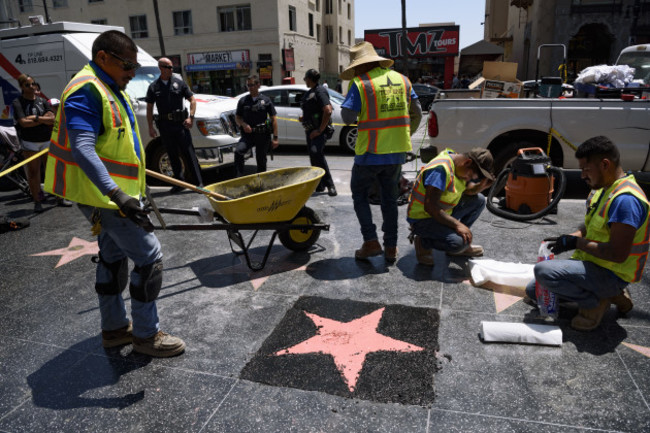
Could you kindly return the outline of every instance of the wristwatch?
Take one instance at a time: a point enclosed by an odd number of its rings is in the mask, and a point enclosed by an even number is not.
[[[193,115],[188,116],[190,117],[190,119],[194,120],[195,116]]]
[[[276,140],[278,139],[278,136],[277,135],[273,135],[273,139]]]

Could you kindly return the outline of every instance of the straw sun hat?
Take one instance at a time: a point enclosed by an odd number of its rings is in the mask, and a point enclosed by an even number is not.
[[[363,41],[353,46],[350,50],[350,63],[344,71],[338,76],[343,80],[352,80],[355,76],[355,68],[361,65],[373,62],[379,62],[380,66],[386,68],[392,66],[394,62],[393,60],[382,57],[377,54],[372,44],[366,41]]]

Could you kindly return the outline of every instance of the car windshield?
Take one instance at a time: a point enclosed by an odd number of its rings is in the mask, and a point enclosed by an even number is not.
[[[618,65],[627,65],[633,68],[635,68],[634,79],[639,79],[643,80],[645,84],[650,84],[650,52],[644,51],[639,51],[635,52],[629,52],[621,54],[621,55],[617,62]]]
[[[134,78],[129,83],[126,90],[130,97],[137,100],[140,100],[145,98],[149,86],[160,74],[158,67],[154,66],[147,66],[138,69]]]
[[[332,101],[340,105],[344,102],[345,98],[343,95],[336,91],[331,89],[327,88],[328,93],[331,101]]]

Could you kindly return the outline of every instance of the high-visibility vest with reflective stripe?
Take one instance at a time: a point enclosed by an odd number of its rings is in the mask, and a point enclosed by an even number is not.
[[[397,72],[383,68],[377,67],[365,74],[355,77],[353,81],[359,91],[362,106],[358,121],[358,133],[355,148],[355,154],[360,155],[367,153],[384,154],[407,152],[411,150],[409,106],[411,102],[411,93],[412,87],[408,78]]]
[[[420,219],[431,218],[431,215],[427,213],[424,207],[424,201],[426,193],[426,188],[424,181],[428,175],[429,171],[438,167],[443,167],[446,175],[445,182],[445,188],[438,202],[438,206],[448,214],[451,214],[454,208],[459,202],[466,188],[466,181],[455,176],[455,166],[450,154],[455,152],[450,149],[445,149],[426,165],[422,168],[417,176],[411,193],[409,199],[409,203],[407,212],[408,218],[415,219]]]
[[[79,203],[97,207],[118,209],[116,205],[93,184],[76,162],[73,157],[67,132],[64,104],[69,96],[84,85],[91,85],[96,89],[102,100],[102,123],[104,131],[97,139],[95,150],[111,177],[124,192],[132,197],[138,198],[145,193],[145,177],[144,150],[139,139],[141,159],[136,155],[130,120],[127,112],[111,89],[97,77],[91,66],[87,64],[72,80],[65,89],[61,98],[61,106],[55,119],[47,162],[44,187],[47,192]],[[128,94],[121,92],[126,104],[130,104]],[[140,138],[138,126],[136,121],[135,132]]]
[[[610,238],[610,229],[608,223],[608,215],[609,209],[614,199],[621,194],[631,194],[637,198],[644,204],[646,211],[646,217],[642,226],[637,230],[633,239],[633,244],[629,255],[625,261],[620,264],[595,257],[581,250],[576,250],[572,257],[574,259],[592,262],[613,272],[623,280],[629,282],[640,281],[649,251],[648,212],[650,207],[646,196],[635,180],[632,174],[616,181],[606,190],[601,189],[595,192],[590,198],[588,212],[585,218],[586,233],[585,238],[595,242],[608,242]]]

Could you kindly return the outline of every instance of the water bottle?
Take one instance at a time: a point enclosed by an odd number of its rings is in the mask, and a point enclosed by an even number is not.
[[[558,318],[558,303],[556,294],[550,291],[545,287],[541,285],[537,280],[535,283],[535,293],[541,317],[550,320],[554,320]],[[554,255],[550,250],[548,246],[548,242],[543,241],[539,248],[537,262],[554,259]]]

